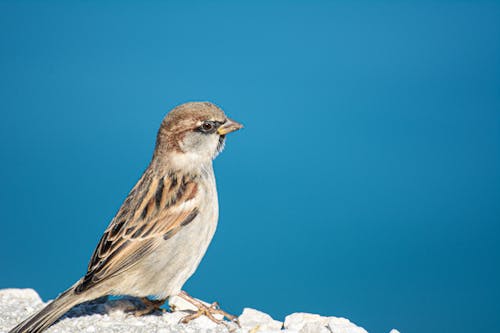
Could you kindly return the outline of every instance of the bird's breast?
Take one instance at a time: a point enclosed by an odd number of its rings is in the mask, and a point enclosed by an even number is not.
[[[199,182],[199,190],[195,199],[198,213],[192,221],[181,228],[181,230],[170,238],[164,240],[158,251],[154,257],[156,274],[155,281],[158,281],[154,294],[160,297],[165,297],[177,294],[181,289],[184,284],[195,271],[204,256],[213,237],[216,229],[218,217],[218,203],[215,179],[208,177]]]

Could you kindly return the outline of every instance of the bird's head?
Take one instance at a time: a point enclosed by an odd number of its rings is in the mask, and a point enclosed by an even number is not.
[[[193,166],[205,163],[214,159],[223,148],[226,134],[236,131],[244,126],[228,118],[220,108],[213,104],[208,102],[189,102],[176,107],[167,114],[162,123],[158,132],[154,156],[153,158],[166,159],[177,164],[194,164]]]

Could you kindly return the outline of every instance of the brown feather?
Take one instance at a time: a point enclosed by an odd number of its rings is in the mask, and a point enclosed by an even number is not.
[[[159,245],[158,239],[168,239],[177,233],[183,226],[188,224],[196,217],[198,209],[196,205],[188,209],[179,209],[180,204],[194,199],[198,188],[195,177],[188,175],[184,175],[179,172],[170,174],[166,179],[157,177],[147,170],[144,174],[104,233],[90,261],[87,273],[75,290],[80,293],[111,277],[128,269],[142,257],[150,253]],[[131,198],[132,193],[135,197]]]

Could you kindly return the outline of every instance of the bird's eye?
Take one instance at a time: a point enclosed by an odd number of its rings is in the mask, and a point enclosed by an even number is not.
[[[200,131],[206,133],[210,133],[214,132],[216,128],[214,122],[209,121],[205,121],[199,128]]]

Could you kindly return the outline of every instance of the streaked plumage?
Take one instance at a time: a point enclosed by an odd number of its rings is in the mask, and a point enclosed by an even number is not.
[[[218,107],[208,102],[194,102],[181,105],[171,111],[165,118],[160,127],[152,160],[140,179],[131,191],[104,233],[91,258],[86,275],[46,307],[14,328],[11,332],[42,332],[74,305],[106,295],[128,295],[140,297],[152,296],[162,299],[178,294],[186,281],[194,272],[202,258],[215,232],[218,216],[217,194],[212,162],[223,146],[226,134],[239,129],[241,125],[228,119]]]

